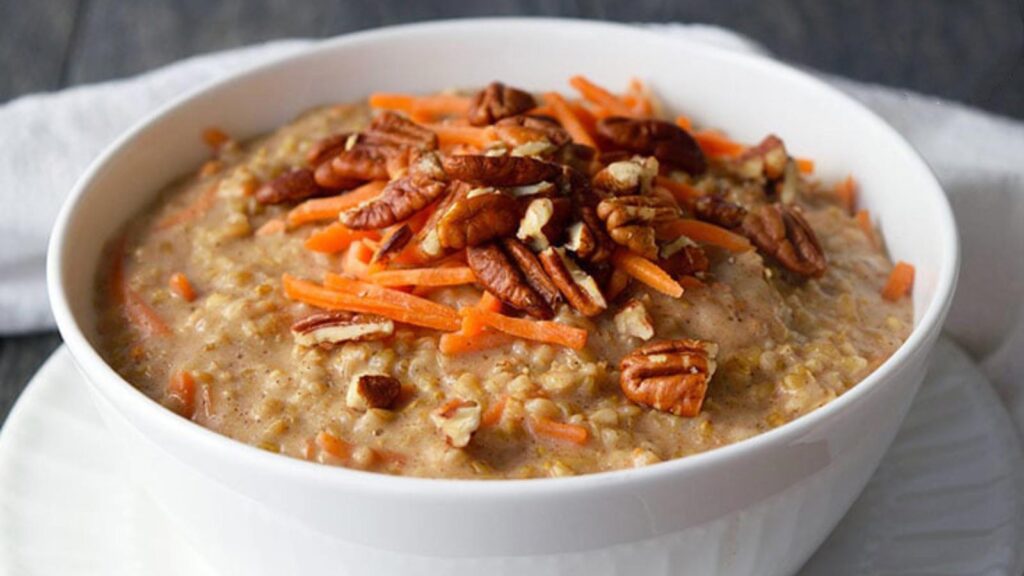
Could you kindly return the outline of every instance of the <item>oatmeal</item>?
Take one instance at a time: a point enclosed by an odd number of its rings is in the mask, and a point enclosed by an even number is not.
[[[497,82],[474,94],[373,94],[367,103],[315,109],[269,135],[241,144],[215,129],[203,135],[214,156],[195,173],[170,186],[111,243],[96,285],[104,356],[121,375],[155,401],[213,431],[282,455],[383,473],[450,478],[528,478],[572,475],[648,465],[736,442],[791,421],[848,391],[889,357],[910,334],[912,266],[890,262],[866,212],[857,212],[853,180],[825,184],[773,134],[749,147],[680,118],[673,122],[657,119],[658,106],[639,82],[617,95],[576,76],[571,82],[583,98],[532,94]]]

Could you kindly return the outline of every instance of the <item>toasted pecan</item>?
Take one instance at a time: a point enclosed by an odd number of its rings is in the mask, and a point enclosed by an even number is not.
[[[774,203],[763,205],[747,213],[742,224],[742,231],[762,253],[774,259],[788,270],[805,277],[821,277],[827,271],[827,261],[820,244],[813,230],[801,214],[799,208]]]
[[[536,106],[536,102],[533,96],[528,92],[496,82],[492,82],[474,96],[468,114],[468,121],[475,126],[485,126],[506,118],[518,115]]]
[[[702,173],[706,170],[707,163],[701,148],[690,134],[672,123],[653,119],[639,119],[620,117],[608,117],[597,122],[597,133],[609,147],[626,150],[643,155],[652,155],[663,163],[694,175]]]
[[[680,416],[693,417],[699,414],[710,381],[716,369],[715,359],[718,349],[717,344],[699,340],[682,339],[653,342],[638,348],[623,358],[620,364],[620,386],[627,398],[636,403]]]

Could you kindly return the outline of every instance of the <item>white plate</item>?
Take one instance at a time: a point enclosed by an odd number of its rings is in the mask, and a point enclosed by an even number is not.
[[[901,574],[1019,576],[1024,568],[1024,454],[1012,423],[989,384],[963,352],[944,339],[938,343],[928,376],[889,453],[853,508],[800,574],[827,576]],[[37,374],[11,413],[0,437],[0,573],[23,576],[164,575],[212,576],[212,572],[164,518],[155,503],[125,479],[121,457],[114,451],[67,351],[61,347]]]

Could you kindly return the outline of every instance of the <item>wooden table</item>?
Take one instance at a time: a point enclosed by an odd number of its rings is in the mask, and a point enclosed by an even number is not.
[[[1018,0],[943,0],[894,2],[890,0],[718,0],[714,1],[630,0],[415,0],[312,1],[272,0],[167,0],[0,0],[0,103],[24,94],[132,75],[190,55],[285,37],[325,37],[379,26],[432,19],[493,15],[533,15],[579,17],[629,22],[702,22],[729,27],[752,37],[784,60],[865,81],[899,86],[960,101],[1006,115],[1024,119],[1024,25]],[[55,333],[0,338],[0,423],[33,372],[61,342]]]

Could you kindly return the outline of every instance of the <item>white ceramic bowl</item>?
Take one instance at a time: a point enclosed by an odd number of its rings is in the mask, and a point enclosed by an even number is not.
[[[377,30],[330,40],[306,53],[222,81],[170,104],[121,138],[98,159],[75,187],[57,222],[49,250],[49,293],[60,330],[138,479],[206,557],[225,574],[672,574],[776,575],[794,572],[827,535],[862,489],[892,439],[923,376],[924,363],[950,303],[958,267],[958,246],[949,205],[927,166],[894,130],[856,103],[819,81],[777,63],[625,26],[557,20],[466,20]],[[212,433],[161,408],[120,378],[97,354],[92,292],[101,246],[121,224],[142,208],[172,178],[196,167],[206,153],[196,142],[201,129],[212,124],[244,138],[273,129],[313,105],[360,99],[373,90],[427,92],[451,86],[476,87],[496,78],[531,89],[566,88],[566,78],[580,71],[609,86],[621,86],[633,75],[647,80],[670,108],[750,142],[772,131],[781,135],[792,152],[815,159],[821,177],[834,180],[853,172],[863,187],[861,202],[874,214],[894,257],[917,265],[914,293],[915,328],[909,340],[871,376],[831,404],[766,434],[710,452],[641,469],[561,479],[475,482],[390,477],[313,464],[270,454]]]

